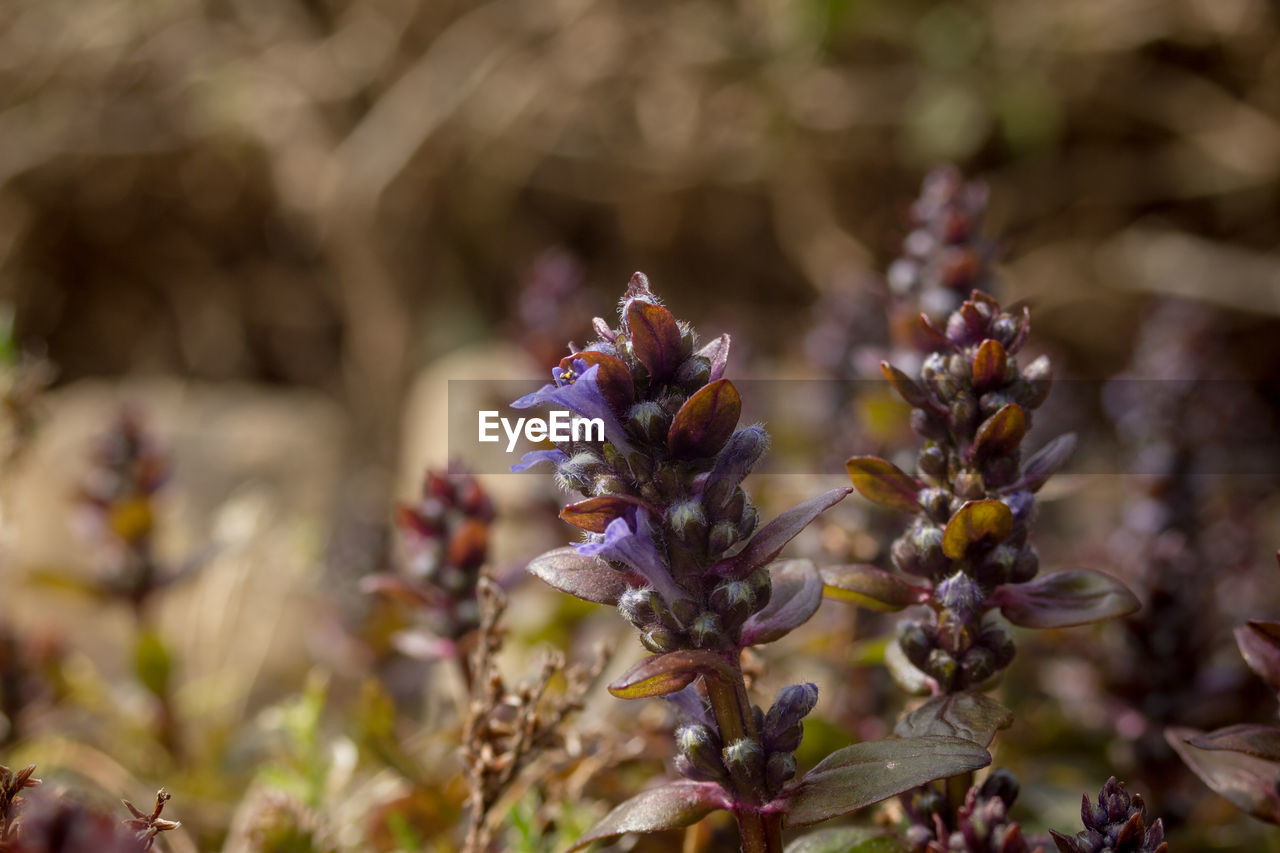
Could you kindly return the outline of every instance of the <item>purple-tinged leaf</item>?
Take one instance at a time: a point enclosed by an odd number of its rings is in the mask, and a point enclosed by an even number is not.
[[[729,380],[721,379],[703,386],[684,403],[673,418],[668,434],[668,446],[672,455],[678,458],[708,458],[716,455],[734,432],[741,414],[741,399],[739,393]]]
[[[681,360],[681,333],[677,322],[669,311],[661,305],[637,299],[629,303],[626,310],[626,316],[633,352],[655,380],[665,380],[675,371]]]
[[[972,363],[972,383],[976,392],[980,394],[1002,384],[1006,378],[1007,366],[1007,354],[1003,346],[995,339],[987,339],[979,346]]]
[[[883,360],[880,364],[881,371],[901,398],[910,406],[930,410],[940,410],[939,405],[931,399],[927,391],[918,383],[902,371]]]
[[[996,545],[1009,536],[1012,530],[1013,519],[1011,509],[999,500],[979,500],[966,502],[948,522],[943,533],[942,550],[947,557],[956,560],[964,558],[970,549],[979,545]]]
[[[783,560],[770,565],[772,590],[768,604],[764,608],[747,619],[742,628],[740,645],[744,647],[772,642],[782,637],[811,618],[821,604],[823,589],[822,577],[809,560]]]
[[[1241,753],[1274,762],[1280,762],[1280,729],[1270,726],[1251,724],[1241,724],[1224,728],[1189,739],[1191,746],[1207,750],[1223,750]]]
[[[1050,477],[1066,463],[1074,451],[1077,441],[1074,433],[1067,433],[1050,441],[1028,459],[1024,464],[1021,479],[1013,488],[1017,490],[1038,491]]]
[[[903,716],[894,728],[894,734],[900,737],[942,736],[963,738],[985,748],[989,746],[996,732],[1008,727],[1013,721],[1013,713],[996,700],[982,693],[968,691],[932,697],[918,708]]]
[[[786,825],[801,826],[819,822],[860,809],[936,779],[946,778],[978,769],[989,764],[992,759],[985,749],[968,740],[946,737],[921,737],[859,743],[834,752],[812,769],[786,796]]]
[[[1010,402],[994,413],[979,426],[969,451],[971,458],[980,460],[1012,454],[1016,450],[1025,435],[1027,426],[1025,414],[1020,406]]]
[[[1165,730],[1166,739],[1187,765],[1207,786],[1225,798],[1238,808],[1259,819],[1272,823],[1280,823],[1280,795],[1277,791],[1277,782],[1280,778],[1280,764],[1239,752],[1202,749],[1192,745],[1190,741],[1201,736],[1202,732],[1194,729],[1173,727]]]
[[[570,847],[569,853],[582,849],[597,841],[609,839],[628,833],[647,833],[689,826],[716,810],[729,808],[729,802],[724,792],[717,783],[678,781],[645,791],[620,804]]]
[[[651,655],[639,662],[608,686],[609,692],[620,699],[647,698],[671,694],[683,689],[693,682],[698,676],[714,677],[732,683],[736,676],[722,655],[706,650],[682,650],[668,653]]]
[[[1013,624],[1031,628],[1057,628],[1081,625],[1132,613],[1141,607],[1138,599],[1119,581],[1107,575],[1089,570],[1077,569],[1042,576],[1024,584],[1012,584],[999,587],[991,600]]]
[[[561,519],[583,530],[598,533],[604,533],[609,523],[638,507],[646,507],[653,510],[647,503],[638,498],[626,495],[604,495],[590,498],[565,506],[560,513]]]
[[[616,340],[617,334],[608,321],[600,317],[595,317],[592,321],[592,325],[593,329],[602,341],[607,341],[611,343]]]
[[[1280,690],[1280,622],[1252,620],[1235,629],[1235,636],[1242,656],[1251,669],[1261,677],[1275,690]]]
[[[884,831],[862,827],[838,827],[814,832],[796,839],[785,847],[785,853],[910,853],[914,848]]]
[[[528,571],[555,588],[584,600],[602,604],[615,605],[627,588],[648,586],[648,582],[638,574],[615,569],[605,562],[595,557],[579,554],[573,546],[565,546],[547,552],[534,559],[527,567]]]
[[[824,567],[821,571],[824,587],[824,596],[830,599],[852,603],[859,606],[882,612],[893,612],[921,602],[926,590],[908,583],[896,575],[870,565],[853,564],[833,567]]]
[[[860,456],[847,459],[846,467],[855,488],[867,499],[884,506],[910,513],[918,513],[920,509],[917,500],[922,484],[885,459],[869,456]]]
[[[1015,355],[1025,343],[1029,336],[1031,327],[1031,313],[1029,307],[1023,306],[1021,312],[1019,319],[1019,327],[1015,335],[1008,348],[1008,352]]]
[[[725,370],[730,350],[731,339],[729,334],[725,333],[716,338],[697,351],[696,355],[707,358],[710,364],[710,373],[709,380],[713,382],[721,378]]]
[[[755,569],[774,560],[784,547],[824,511],[845,498],[853,490],[849,488],[836,488],[787,509],[761,528],[741,551],[718,564],[716,568],[717,573],[740,577],[744,577]]]
[[[921,313],[919,319],[925,345],[929,350],[946,352],[954,350],[955,346],[945,333],[940,329],[927,314]]]

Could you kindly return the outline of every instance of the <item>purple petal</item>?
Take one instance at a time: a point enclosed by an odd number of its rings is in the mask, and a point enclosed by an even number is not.
[[[726,333],[713,340],[695,353],[706,358],[710,361],[710,374],[709,381],[715,381],[722,377],[726,366],[730,348],[730,336]]]
[[[615,519],[608,524],[603,535],[596,541],[588,542],[577,546],[578,553],[623,563],[646,579],[669,603],[687,597],[674,581],[665,560],[655,545],[648,511],[639,507],[634,514],[634,531],[625,516]]]
[[[543,463],[548,462],[557,467],[569,458],[562,450],[556,449],[538,450],[527,452],[522,458],[521,462],[512,465],[509,470],[514,473],[524,471]]]
[[[583,359],[573,361],[574,370],[579,373],[575,380],[566,384],[549,384],[511,403],[512,408],[521,409],[542,405],[557,406],[570,410],[586,418],[599,418],[604,424],[605,438],[623,453],[630,453],[633,449],[627,439],[627,434],[606,400],[597,383],[598,365],[587,366]],[[552,371],[558,382],[558,367]]]
[[[662,697],[674,706],[688,719],[715,728],[715,724],[710,712],[710,705],[703,696],[697,683],[693,683],[680,690]]]

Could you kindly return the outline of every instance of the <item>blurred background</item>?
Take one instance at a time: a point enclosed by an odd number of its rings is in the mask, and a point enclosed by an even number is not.
[[[1116,772],[1166,816],[1185,850],[1261,849],[1260,833],[1181,770],[1158,733],[1174,721],[1207,727],[1274,716],[1271,698],[1248,676],[1232,647],[1231,626],[1280,608],[1271,554],[1280,543],[1274,435],[1280,344],[1280,9],[1266,0],[623,2],[619,0],[7,0],[0,12],[0,292],[12,315],[14,447],[4,473],[1,618],[55,678],[12,750],[79,784],[142,801],[162,782],[178,793],[173,849],[229,849],[270,747],[264,734],[326,679],[341,721],[374,660],[407,697],[434,676],[394,658],[358,579],[396,560],[392,502],[414,496],[426,465],[447,465],[447,380],[541,378],[569,341],[587,342],[591,316],[610,313],[633,270],[644,270],[678,317],[735,337],[731,376],[852,380],[885,351],[885,274],[910,231],[911,202],[930,167],[946,161],[985,185],[995,295],[1033,308],[1035,348],[1052,354],[1058,377],[1088,380],[1051,413],[1046,437],[1081,422],[1113,424],[1101,441],[1134,477],[1069,476],[1041,521],[1044,561],[1074,561],[1125,576],[1150,605],[1137,622],[1028,640],[1009,685],[1022,717],[997,758],[1023,776],[1028,825],[1072,827],[1078,795]],[[171,711],[187,719],[184,750],[155,753],[147,690],[118,683],[140,665],[127,608],[105,608],[65,589],[97,570],[72,498],[92,475],[94,438],[112,429],[128,404],[170,459],[155,547],[172,566],[190,567],[148,624],[174,661]],[[875,400],[830,395],[781,425],[778,454],[799,454],[840,481],[844,456],[909,447],[900,416]],[[507,572],[569,536],[556,522],[549,478],[486,477],[498,508],[494,563]],[[350,759],[329,820],[341,849],[398,849],[352,830],[400,789]],[[887,522],[862,505],[844,508],[800,547],[834,559],[883,557]],[[805,653],[826,656],[833,704],[864,643],[889,628],[828,607]],[[859,694],[828,710],[832,738],[871,736],[893,716],[894,690],[868,668]],[[568,605],[534,591],[514,630],[518,648],[587,642],[552,625]],[[446,838],[461,797],[443,781],[416,818],[423,838]],[[1258,454],[1253,476],[1223,476],[1223,456],[1241,436]],[[807,479],[766,483],[766,506],[817,487]],[[1116,377],[1154,381],[1137,401],[1101,392]],[[605,701],[583,716],[595,727],[636,710]],[[613,628],[575,610],[589,638]],[[426,751],[452,760],[447,738]]]

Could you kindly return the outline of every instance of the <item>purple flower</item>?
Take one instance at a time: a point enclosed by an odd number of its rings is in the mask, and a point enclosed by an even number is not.
[[[571,369],[565,370],[558,366],[552,369],[553,382],[511,403],[512,408],[522,409],[540,405],[554,405],[570,410],[585,418],[598,418],[603,422],[605,438],[625,455],[633,450],[627,439],[627,433],[618,420],[600,389],[597,380],[599,365],[588,366],[584,359],[574,359]]]
[[[683,590],[677,585],[671,575],[665,559],[659,552],[653,538],[653,529],[647,509],[640,507],[633,513],[634,529],[625,516],[614,519],[607,526],[604,533],[596,536],[596,540],[576,546],[579,554],[598,557],[622,563],[645,578],[669,604],[687,597]]]
[[[547,461],[556,467],[570,459],[561,449],[551,449],[549,450],[538,450],[527,452],[522,458],[521,462],[512,465],[509,470],[514,473],[524,471]]]

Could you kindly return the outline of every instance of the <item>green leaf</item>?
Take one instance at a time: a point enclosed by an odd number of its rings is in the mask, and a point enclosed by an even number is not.
[[[985,749],[968,740],[946,737],[922,737],[859,743],[834,752],[812,769],[787,796],[787,826],[801,826],[819,822],[860,809],[936,779],[946,778],[978,769],[990,763],[991,758]]]
[[[546,552],[535,559],[526,567],[528,571],[553,587],[581,599],[602,604],[616,605],[619,598],[629,586],[641,587],[648,583],[638,575],[615,569],[599,558],[580,554],[570,545]]]
[[[944,736],[962,738],[988,748],[997,731],[1008,727],[1014,719],[1013,712],[994,699],[978,692],[963,692],[932,697],[918,708],[903,716],[895,726],[894,733],[901,737]]]
[[[909,853],[913,849],[904,842],[886,834],[882,831],[861,827],[842,827],[822,830],[797,838],[785,848],[785,853]]]
[[[681,650],[663,654],[652,655],[639,662],[608,686],[609,692],[618,698],[627,699],[645,698],[666,695],[682,689],[694,681],[698,676],[717,677],[729,682],[734,681],[734,674],[723,657],[717,653],[706,650]]]
[[[770,564],[771,593],[768,605],[747,619],[742,629],[740,642],[741,646],[758,645],[774,641],[789,633],[812,617],[819,607],[823,596],[823,585],[821,576],[809,560],[784,560]]]
[[[678,323],[666,308],[651,302],[635,299],[628,304],[626,316],[633,352],[655,380],[664,380],[674,372],[681,359],[681,335]]]
[[[965,503],[950,520],[944,530],[942,548],[947,557],[956,560],[964,558],[970,548],[984,544],[995,545],[1008,537],[1012,529],[1012,514],[1008,506],[998,500],[978,500]]]
[[[706,458],[715,456],[723,447],[736,428],[741,412],[741,397],[729,379],[721,379],[703,386],[684,403],[673,418],[668,434],[668,448],[675,458]]]
[[[134,652],[135,671],[142,684],[155,696],[165,696],[169,689],[172,671],[172,660],[168,650],[162,639],[155,632],[146,631],[138,637]]]
[[[1209,787],[1243,811],[1261,820],[1280,825],[1280,798],[1277,794],[1276,784],[1280,776],[1280,764],[1250,755],[1226,750],[1205,750],[1192,745],[1190,741],[1204,735],[1199,730],[1175,727],[1166,729],[1166,739],[1192,771]]]
[[[894,612],[920,602],[923,590],[886,571],[870,565],[854,564],[850,565],[822,568],[821,573],[824,585],[824,596],[830,599],[852,603],[870,609],[882,612]]]
[[[869,456],[860,456],[847,459],[846,467],[855,488],[867,499],[887,507],[910,513],[921,512],[917,501],[921,484],[887,460]]]
[[[728,802],[721,788],[713,783],[681,781],[669,783],[641,793],[617,806],[569,849],[569,853],[582,849],[595,841],[610,839],[628,833],[647,833],[688,826],[716,810],[728,808]]]
[[[1074,626],[1126,615],[1139,609],[1140,602],[1121,582],[1104,574],[1088,570],[1079,569],[1054,573],[1037,578],[1025,584],[1012,584],[999,587],[991,599],[1010,622],[1025,627],[1045,629]]]
[[[972,458],[979,460],[1010,455],[1017,449],[1026,433],[1027,425],[1025,414],[1021,407],[1014,403],[1009,403],[994,413],[979,426],[970,450]]]

